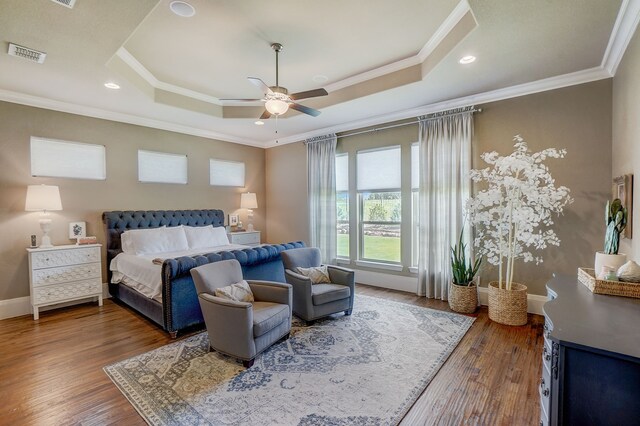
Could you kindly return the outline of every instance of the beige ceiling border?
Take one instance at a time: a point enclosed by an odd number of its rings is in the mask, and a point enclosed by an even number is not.
[[[309,105],[318,108],[322,108],[412,83],[420,81],[463,39],[478,25],[467,0],[461,0],[417,54],[408,58],[371,70],[359,74],[325,86],[330,96],[309,101]],[[157,78],[124,47],[120,47],[116,53],[107,63],[107,67],[130,81],[144,93],[156,102],[179,108],[223,118],[257,118],[263,111],[263,107],[240,105],[230,102],[226,103],[215,97],[161,81]],[[295,113],[281,119],[286,119],[299,114]],[[421,68],[421,73],[415,71]]]

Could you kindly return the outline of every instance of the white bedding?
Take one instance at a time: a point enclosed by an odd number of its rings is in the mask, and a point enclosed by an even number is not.
[[[246,249],[250,247],[244,245],[231,244],[215,247],[194,249],[176,252],[171,252],[137,255],[121,253],[111,260],[110,269],[112,273],[111,283],[122,283],[136,290],[149,298],[156,300],[161,300],[162,292],[161,265],[153,264],[153,259],[170,259],[184,256],[188,256],[225,251]]]

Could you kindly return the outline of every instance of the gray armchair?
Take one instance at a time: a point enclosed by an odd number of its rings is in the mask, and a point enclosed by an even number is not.
[[[306,268],[321,266],[321,255],[318,248],[299,248],[283,251],[281,254],[285,270],[286,281],[293,286],[293,313],[300,318],[308,322],[336,313],[344,311],[345,315],[350,315],[352,311],[355,292],[354,270],[328,265],[328,271],[331,283],[323,284],[312,284],[309,278],[296,272],[298,267]]]
[[[255,299],[254,303],[239,302],[215,296],[215,289],[243,281],[241,266],[237,260],[225,260],[204,265],[191,270],[210,341],[210,348],[219,352],[242,360],[244,366],[248,368],[252,366],[256,356],[281,339],[288,338],[291,327],[292,303],[292,289],[290,284],[265,281],[247,280]]]

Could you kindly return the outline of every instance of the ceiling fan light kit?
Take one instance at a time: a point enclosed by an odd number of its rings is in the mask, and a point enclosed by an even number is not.
[[[283,49],[282,43],[274,43],[270,44],[276,55],[276,82],[275,86],[269,86],[260,79],[253,77],[248,77],[248,80],[264,92],[264,98],[260,99],[222,99],[223,101],[246,102],[255,102],[260,101],[265,102],[265,110],[259,120],[267,119],[273,116],[277,117],[286,113],[290,108],[314,117],[319,115],[320,111],[297,103],[294,101],[328,95],[328,92],[323,88],[300,92],[289,95],[288,90],[284,87],[279,86],[279,54]]]

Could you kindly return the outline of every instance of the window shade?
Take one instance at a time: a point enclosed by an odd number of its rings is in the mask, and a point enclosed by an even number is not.
[[[348,191],[349,187],[348,182],[348,154],[341,154],[336,156],[336,191]]]
[[[365,190],[398,189],[401,187],[401,151],[399,146],[375,150],[357,152],[357,190]]]
[[[31,176],[57,177],[102,180],[106,180],[106,158],[105,147],[100,145],[62,141],[32,137],[30,145],[31,163]]]
[[[419,144],[416,143],[411,146],[411,181],[412,189],[419,189],[419,154],[420,150],[419,148]]]
[[[241,162],[229,161],[213,159],[210,159],[210,185],[218,186],[222,186],[245,187],[245,163]]]
[[[138,150],[138,178],[140,182],[172,183],[179,184],[187,184],[188,177],[187,170],[187,155]]]

